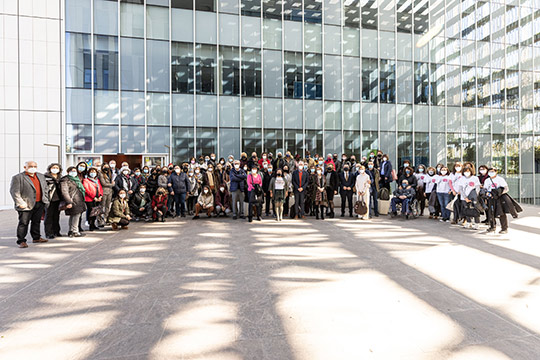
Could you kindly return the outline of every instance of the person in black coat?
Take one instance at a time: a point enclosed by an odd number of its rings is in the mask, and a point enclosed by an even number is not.
[[[292,185],[295,198],[296,215],[295,219],[301,218],[305,218],[304,211],[304,204],[306,191],[309,181],[309,176],[308,172],[304,170],[304,162],[300,160],[298,163],[298,170],[295,170],[292,175]]]
[[[390,185],[393,180],[392,175],[392,169],[393,171],[392,165],[387,154],[384,154],[382,158],[382,162],[380,166],[380,187],[384,187],[388,189],[390,192]]]
[[[150,194],[146,190],[146,185],[142,184],[136,193],[134,193],[129,202],[131,213],[135,216],[135,221],[139,221],[140,218],[144,218],[145,221],[148,222],[152,220],[152,200]]]
[[[409,186],[415,189],[416,189],[418,185],[418,181],[414,173],[413,169],[409,166],[404,168],[401,175],[398,179],[398,183],[400,186],[403,182],[403,180],[407,180]]]
[[[270,216],[270,209],[272,206],[272,212],[275,216],[275,209],[274,205],[269,188],[270,182],[274,174],[273,171],[273,166],[271,165],[264,169],[264,170],[262,174],[263,176],[263,180],[262,189],[264,193],[265,203],[265,214],[267,217]]]
[[[120,190],[125,190],[127,194],[128,200],[138,189],[138,183],[136,179],[130,176],[131,172],[129,168],[122,168],[120,174],[116,176],[115,183],[113,188],[114,192],[114,196],[116,196]]]
[[[325,174],[327,187],[326,188],[328,202],[327,213],[326,215],[334,219],[335,214],[334,209],[334,200],[333,202],[334,197],[337,193],[339,188],[339,177],[332,164],[327,165],[327,170]],[[337,159],[337,154],[335,154],[335,155]]]
[[[62,169],[61,165],[57,163],[53,163],[48,166],[47,171],[44,175],[48,186],[50,203],[48,208],[46,209],[44,225],[45,225],[45,233],[47,238],[52,239],[63,236],[60,232],[60,215],[59,204],[62,199],[60,187],[60,184]]]
[[[346,162],[343,167],[343,171],[339,175],[339,187],[341,199],[341,217],[345,217],[345,208],[348,202],[349,213],[349,217],[353,217],[353,206],[352,202],[353,194],[353,189],[356,180],[354,175],[350,170],[350,165]]]
[[[185,204],[186,195],[190,186],[187,174],[181,171],[180,167],[177,164],[174,169],[174,172],[170,175],[168,184],[169,192],[174,198],[175,207],[176,211],[176,216],[185,217],[185,213],[186,209]]]

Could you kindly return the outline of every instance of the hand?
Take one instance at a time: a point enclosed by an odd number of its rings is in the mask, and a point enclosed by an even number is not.
[[[134,191],[130,190],[129,189],[128,194],[133,194],[133,192]]]
[[[303,190],[302,186],[301,188],[300,186],[298,189],[299,192],[302,192]]]
[[[72,208],[72,204],[68,204],[66,207],[66,208],[71,209]]]
[[[141,211],[141,212],[145,210],[142,206],[140,209],[139,207],[139,211]]]
[[[131,220],[131,216],[127,215],[126,218],[129,220]]]
[[[455,196],[458,194],[454,191],[452,191],[452,194]]]
[[[157,207],[156,207],[152,210],[157,211]]]
[[[168,187],[172,187],[172,184],[170,183],[167,184]]]
[[[171,190],[170,195],[174,195],[174,191],[172,191]]]
[[[466,198],[465,201],[465,202],[469,203],[472,201]]]

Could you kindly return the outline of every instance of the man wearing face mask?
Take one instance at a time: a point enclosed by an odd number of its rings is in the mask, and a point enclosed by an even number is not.
[[[413,168],[412,167],[409,160],[404,160],[403,166],[399,168],[397,176],[398,176],[398,185],[399,184],[402,182],[399,179],[401,179],[403,174],[404,174],[405,168],[409,167]]]
[[[49,194],[46,180],[43,174],[37,172],[37,163],[34,161],[27,161],[24,166],[24,171],[12,177],[10,187],[10,191],[15,207],[18,213],[17,242],[20,248],[28,248],[26,237],[29,225],[31,222],[30,231],[34,243],[43,243],[49,241],[41,237],[40,231],[41,223],[41,218],[45,209],[49,204]]]
[[[371,183],[370,184],[370,202],[372,205],[369,210],[369,216],[372,217],[372,216],[379,217],[378,198],[380,176],[379,171],[375,166],[373,162],[369,161],[367,166],[366,173],[370,178]]]
[[[215,167],[217,159],[215,153],[211,153],[209,158],[208,165],[211,165]]]
[[[355,178],[353,174],[350,170],[350,166],[349,163],[345,163],[342,171],[339,176],[340,181],[339,185],[341,200],[341,217],[345,217],[345,208],[348,203],[349,215],[351,217],[353,217],[353,206],[352,202],[353,194],[353,188],[355,184]]]
[[[392,172],[393,172],[392,164],[390,160],[389,159],[387,154],[384,154],[382,158],[382,162],[380,166],[380,176],[381,178],[380,183],[380,187],[384,187],[390,191],[390,185],[393,180]]]
[[[216,217],[222,215],[226,218],[231,212],[231,199],[226,187],[224,184],[221,184],[216,194],[215,199],[215,205]]]
[[[115,181],[114,190],[114,194],[118,194],[120,190],[125,190],[127,195],[128,200],[132,194],[137,191],[138,187],[138,182],[132,177],[130,175],[131,172],[129,168],[122,168],[120,172]]]
[[[169,178],[169,183],[167,184],[169,192],[174,198],[175,207],[176,211],[176,216],[186,217],[185,216],[186,209],[185,205],[186,195],[190,185],[187,174],[181,171],[180,167],[177,165],[174,167],[174,171]]]
[[[409,207],[409,205],[412,201],[415,195],[414,187],[410,186],[410,185],[406,179],[403,179],[399,187],[394,192],[394,196],[391,201],[392,217],[398,216],[397,215],[396,205],[401,202],[402,206],[402,212],[408,219],[411,214]]]
[[[264,194],[265,210],[265,214],[267,217],[270,216],[270,210],[272,207],[272,213],[275,217],[275,209],[271,194],[269,187],[271,179],[274,177],[274,173],[273,166],[269,165],[265,162],[263,165],[263,169],[262,176],[263,180],[262,189]]]
[[[232,168],[229,174],[230,180],[230,192],[232,195],[232,200],[233,218],[235,221],[238,217],[244,219],[244,183],[247,179],[247,175],[245,171],[241,167],[241,163],[239,160],[235,160],[233,170]]]
[[[292,185],[295,198],[296,215],[295,219],[299,218],[303,219],[305,218],[304,211],[304,206],[306,190],[309,182],[309,176],[308,172],[303,169],[304,163],[301,159],[298,163],[298,170],[295,170],[292,175]]]
[[[129,201],[131,213],[134,217],[135,221],[138,222],[141,218],[148,222],[152,221],[152,200],[149,193],[147,191],[146,186],[144,184],[140,186],[138,191],[132,196],[130,201]]]

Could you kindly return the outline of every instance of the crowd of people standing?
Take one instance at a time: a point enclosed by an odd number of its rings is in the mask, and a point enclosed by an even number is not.
[[[262,153],[260,157],[254,152],[249,156],[243,152],[238,160],[231,156],[218,159],[215,154],[191,158],[186,162],[164,166],[132,168],[125,162],[118,167],[114,160],[107,163],[96,161],[90,166],[84,162],[68,167],[64,175],[61,164],[55,163],[49,165],[45,174],[38,173],[35,161],[27,161],[23,171],[12,178],[10,191],[18,214],[17,242],[20,247],[28,247],[26,237],[29,225],[33,242],[43,242],[62,236],[60,225],[60,214],[63,210],[69,218],[68,237],[84,237],[83,216],[84,212],[88,231],[94,231],[109,225],[115,230],[128,229],[131,221],[163,221],[167,218],[192,216],[194,220],[203,215],[207,217],[231,217],[235,220],[247,218],[249,222],[271,216],[277,221],[282,221],[284,216],[297,219],[313,216],[318,220],[336,217],[335,198],[338,194],[342,202],[339,215],[367,219],[379,216],[379,200],[390,201],[391,216],[398,216],[398,206],[405,217],[409,217],[415,205],[421,216],[428,206],[429,218],[449,222],[453,212],[452,223],[478,230],[481,215],[486,213],[487,232],[495,231],[497,218],[501,226],[501,233],[506,233],[508,228],[507,213],[515,217],[522,209],[508,194],[508,185],[495,168],[482,165],[478,167],[478,175],[472,163],[455,163],[450,168],[441,164],[431,167],[420,164],[414,167],[408,159],[396,170],[386,154],[379,150],[357,160],[355,156],[329,154],[325,157],[306,152],[305,158],[289,153]],[[44,213],[45,239],[40,236],[40,223]],[[391,186],[395,182],[394,196],[390,196]]]

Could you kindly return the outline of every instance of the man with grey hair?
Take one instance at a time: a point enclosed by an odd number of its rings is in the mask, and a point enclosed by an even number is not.
[[[37,172],[37,163],[34,161],[27,161],[24,166],[24,171],[12,177],[10,188],[10,193],[13,199],[15,208],[18,213],[17,242],[20,248],[28,248],[26,237],[30,221],[31,223],[30,232],[34,243],[46,243],[48,240],[41,238],[40,230],[41,224],[41,219],[44,211],[49,204],[49,194],[46,180],[43,174]]]

